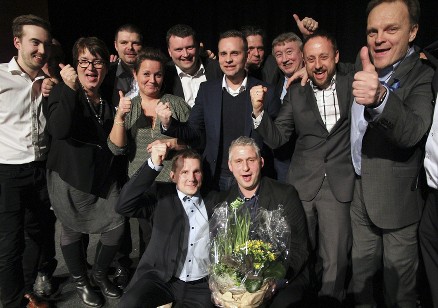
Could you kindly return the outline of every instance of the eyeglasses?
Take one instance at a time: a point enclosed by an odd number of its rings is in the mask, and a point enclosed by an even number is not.
[[[94,68],[99,69],[101,69],[105,64],[105,62],[101,60],[87,61],[89,60],[80,59],[82,60],[78,60],[78,65],[82,68],[88,68],[89,65],[92,64]]]

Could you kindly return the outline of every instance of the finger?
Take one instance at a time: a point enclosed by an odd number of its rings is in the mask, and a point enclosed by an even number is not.
[[[293,17],[295,21],[297,24],[298,25],[301,21],[298,15],[297,14],[293,14]]]
[[[124,95],[122,91],[120,89],[119,91],[119,95],[120,99],[124,98]]]
[[[59,63],[59,67],[62,69],[66,66],[62,63]]]
[[[363,71],[370,72],[375,72],[375,68],[373,64],[371,63],[369,55],[368,49],[365,45],[361,50],[360,53],[360,57],[362,65]]]

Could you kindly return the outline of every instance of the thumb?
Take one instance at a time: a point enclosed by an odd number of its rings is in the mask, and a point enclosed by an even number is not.
[[[298,15],[297,14],[293,14],[293,17],[296,23],[299,24],[301,21]]]
[[[371,63],[367,47],[362,47],[361,51],[360,52],[360,57],[363,71],[370,72],[375,72],[375,68],[373,64]]]
[[[62,69],[66,66],[62,63],[59,63],[59,67]]]
[[[124,95],[122,91],[120,89],[119,92],[119,96],[120,98],[124,98]]]

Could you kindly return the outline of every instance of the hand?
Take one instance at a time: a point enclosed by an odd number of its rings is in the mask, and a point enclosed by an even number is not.
[[[171,103],[167,102],[164,103],[160,101],[157,105],[156,110],[157,116],[161,122],[162,126],[166,129],[169,127],[171,120],[172,113],[171,111],[170,104]]]
[[[110,63],[113,63],[117,61],[118,59],[118,55],[110,55]]]
[[[54,86],[54,85],[58,83],[58,80],[54,78],[45,78],[42,83],[41,90],[42,88],[42,93],[43,97],[48,97],[51,91]]]
[[[318,29],[318,22],[310,17],[306,17],[301,20],[297,14],[293,14],[293,17],[297,25],[297,26],[304,37],[306,37],[310,35],[315,31]]]
[[[264,300],[269,300],[273,297],[277,290],[277,288],[275,280],[272,279],[268,281],[268,289],[265,294],[264,296]]]
[[[61,69],[60,74],[65,84],[73,90],[75,91],[79,89],[79,85],[78,76],[74,68],[70,65],[69,64],[65,65],[61,63],[60,62],[59,66]]]
[[[152,146],[151,155],[151,159],[155,167],[156,166],[162,165],[162,164],[165,159],[166,155],[168,151],[168,147],[167,147],[166,143],[158,143]]]
[[[204,46],[203,42],[200,42],[200,54],[208,58],[212,59],[216,59],[216,55],[210,50],[209,49],[205,49]]]
[[[362,71],[357,72],[354,76],[354,80],[352,86],[353,90],[352,93],[355,98],[357,103],[363,105],[367,106],[372,105],[377,103],[386,91],[385,87],[381,84],[378,78],[378,75],[373,64],[371,63],[367,47],[362,47],[360,52],[360,56],[362,64]]]
[[[250,96],[253,108],[253,113],[255,117],[259,116],[263,109],[263,103],[265,95],[266,91],[267,93],[267,88],[261,85],[253,86],[250,90]]]
[[[179,142],[180,141],[176,138],[169,138],[167,139],[160,139],[156,140],[151,143],[147,145],[147,152],[150,153],[152,152],[152,147],[157,144],[165,143],[168,148],[168,150],[181,150],[186,148],[186,145]]]
[[[305,86],[308,80],[308,76],[307,71],[305,67],[302,67],[302,68],[293,74],[288,80],[286,85],[286,89],[290,88],[289,87],[295,80],[300,79],[301,79],[301,86]]]
[[[116,117],[120,118],[123,122],[124,121],[126,114],[130,112],[131,108],[131,98],[127,97],[124,96],[123,92],[119,90],[119,96],[120,98],[118,107],[116,115]]]

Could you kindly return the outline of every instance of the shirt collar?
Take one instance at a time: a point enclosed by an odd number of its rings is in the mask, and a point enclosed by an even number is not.
[[[177,72],[177,73],[180,78],[187,77],[196,77],[194,78],[201,76],[205,73],[205,69],[202,63],[201,62],[199,69],[196,71],[194,75],[191,75],[184,72],[176,65],[175,65]]]
[[[246,90],[247,82],[247,74],[245,77],[242,83],[238,89],[236,90],[232,90],[228,85],[226,81],[226,77],[224,74],[222,84],[222,88],[226,90],[227,92],[231,94],[232,93],[236,93],[240,94],[242,92]]]
[[[188,197],[193,201],[195,205],[200,206],[201,206],[202,202],[200,202],[201,200],[200,194],[198,192],[196,195],[192,196],[188,196],[179,190],[177,189],[176,188],[178,196],[181,201],[184,207],[185,201],[184,203],[186,197]]]
[[[310,80],[310,84],[312,88],[315,93],[317,92],[324,91],[334,91],[336,88],[336,74],[335,74],[332,79],[329,86],[327,88],[323,89],[320,88],[311,81],[313,80]]]
[[[21,76],[22,77],[29,76],[27,73],[23,72],[17,61],[17,57],[13,57],[9,63],[8,64],[8,71],[12,74],[17,74]],[[44,72],[40,69],[37,76],[34,80],[35,81],[42,79],[44,79],[46,76]]]
[[[117,66],[116,75],[118,78],[123,77],[121,76],[126,75],[126,77],[128,77],[132,78],[133,76],[132,71],[127,70],[122,64],[121,58],[120,60],[119,58]]]

